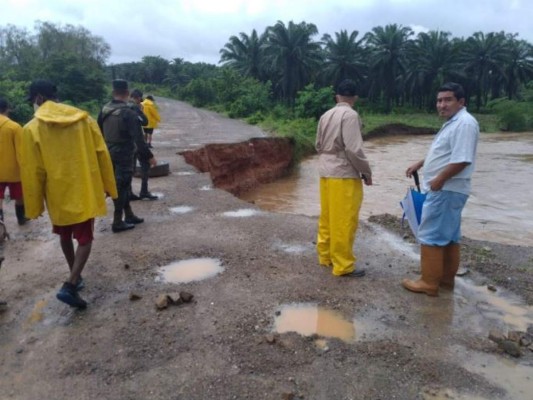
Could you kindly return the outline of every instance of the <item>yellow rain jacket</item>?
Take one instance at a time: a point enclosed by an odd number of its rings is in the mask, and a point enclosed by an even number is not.
[[[20,157],[22,133],[22,127],[18,124],[10,119],[6,116],[0,114],[0,182],[20,182]]]
[[[23,127],[21,173],[26,217],[37,218],[44,212],[44,201],[53,225],[63,226],[80,223],[95,217],[107,215],[106,207],[105,192],[113,198],[117,198],[117,192],[112,163],[105,142],[97,124],[86,112],[71,106],[47,100],[36,112],[33,119]]]
[[[150,128],[155,129],[158,125],[161,120],[157,107],[154,103],[154,102],[148,99],[145,99],[142,103],[143,107],[143,111],[146,116],[148,119],[148,125],[144,126],[144,128]]]

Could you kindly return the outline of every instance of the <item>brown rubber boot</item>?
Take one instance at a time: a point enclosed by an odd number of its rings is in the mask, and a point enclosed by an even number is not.
[[[424,293],[430,296],[438,296],[439,285],[442,278],[443,272],[444,247],[438,246],[433,246],[421,245],[421,267],[422,275],[420,279],[416,281],[405,279],[402,281],[402,285],[408,290],[418,293]]]
[[[443,260],[443,275],[440,284],[441,287],[452,290],[454,289],[454,285],[455,277],[459,268],[460,262],[460,244],[456,243],[452,243],[444,247]]]

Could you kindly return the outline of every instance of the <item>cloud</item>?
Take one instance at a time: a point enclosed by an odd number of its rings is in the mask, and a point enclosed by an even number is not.
[[[103,37],[112,47],[111,62],[139,61],[144,55],[158,55],[170,60],[177,57],[194,62],[201,61],[217,63],[219,59],[219,52],[231,36],[244,32],[248,34],[254,29],[261,33],[279,20],[285,23],[290,21],[314,23],[319,31],[318,40],[325,33],[333,34],[343,29],[350,31],[358,30],[360,37],[374,27],[394,23],[410,27],[416,32],[438,30],[450,32],[456,37],[467,37],[477,31],[505,31],[509,33],[518,33],[520,38],[533,42],[533,31],[530,20],[533,13],[533,3],[529,0],[448,0],[445,4],[438,0],[334,0],[324,1],[302,0],[218,0],[214,1],[190,0],[146,0],[142,1],[122,0],[94,0],[82,2],[67,0],[1,0],[7,3],[0,14],[0,27],[9,24],[32,29],[36,20],[83,26],[94,34]]]

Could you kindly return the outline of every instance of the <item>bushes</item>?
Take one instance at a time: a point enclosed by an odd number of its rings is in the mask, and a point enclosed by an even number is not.
[[[34,111],[31,105],[25,101],[27,94],[27,87],[29,86],[29,82],[5,80],[0,80],[0,97],[5,98],[8,103],[11,110],[10,114],[10,118],[22,125],[29,121],[33,116]]]
[[[232,70],[225,69],[220,71],[219,76],[212,78],[200,78],[194,79],[179,91],[179,97],[184,100],[191,102],[194,106],[199,107],[217,108],[217,111],[225,110],[231,118],[242,118],[250,116],[258,112],[264,112],[271,108],[271,102],[270,98],[271,87],[270,82],[262,83],[252,78],[244,78]]]
[[[334,90],[330,87],[315,89],[314,85],[312,84],[306,86],[303,90],[298,92],[295,105],[295,115],[299,118],[313,118],[317,121],[322,114],[332,107],[335,104],[334,99]]]
[[[488,106],[495,112],[498,117],[499,129],[504,131],[521,132],[533,129],[533,105],[531,102],[521,101],[516,101],[505,99],[497,99]]]

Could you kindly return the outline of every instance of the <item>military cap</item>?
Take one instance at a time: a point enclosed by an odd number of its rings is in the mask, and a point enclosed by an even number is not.
[[[116,79],[112,81],[112,84],[113,90],[117,90],[122,91],[128,90],[128,83],[126,80],[120,79]]]

